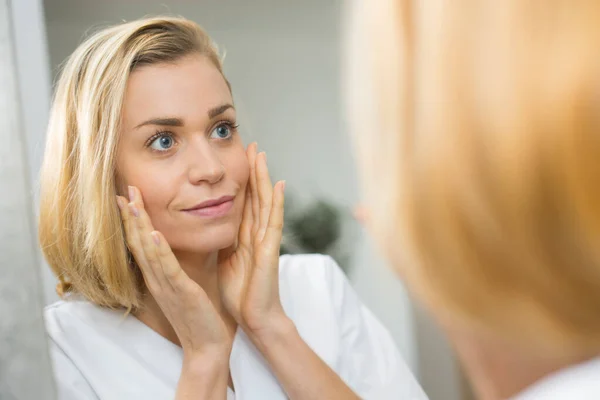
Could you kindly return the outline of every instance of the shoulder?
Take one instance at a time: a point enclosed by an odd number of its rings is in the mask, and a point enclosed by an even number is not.
[[[70,301],[60,300],[44,308],[44,316],[47,333],[48,333],[52,339],[55,335],[68,329],[70,325],[81,323],[82,319],[85,320],[87,315],[93,313],[93,306],[89,303],[82,301]]]
[[[301,255],[284,255],[280,257],[279,271],[280,275],[280,283],[295,286],[305,286],[304,289],[326,289],[332,285],[337,281],[346,279],[344,274],[336,262],[330,256],[318,254],[303,254]]]
[[[332,312],[337,313],[345,300],[347,292],[354,292],[345,274],[333,258],[327,255],[315,254],[303,254],[301,255],[285,255],[280,257],[279,276],[280,291],[285,308],[286,297],[291,297],[295,306],[305,308],[311,305],[320,307],[322,313]]]
[[[101,308],[85,300],[74,298],[71,300],[61,300],[49,305],[44,308],[44,317],[52,319],[59,319],[67,316],[82,315],[93,313],[100,310]]]
[[[98,321],[97,315],[101,314],[101,310],[97,309],[95,305],[84,301],[59,301],[44,308],[44,320],[49,341],[49,347],[58,393],[58,398],[62,400],[89,399],[97,399],[98,397],[81,368],[86,364],[78,365],[78,359],[85,353],[83,349],[87,348],[87,339],[94,330],[94,321]]]
[[[362,398],[398,398],[416,400],[423,400],[427,398],[400,355],[391,336],[387,330],[362,302],[344,273],[331,257],[320,255],[281,256],[280,263],[280,290],[282,303],[286,312],[294,322],[300,334],[307,344]]]
[[[46,331],[51,346],[54,350],[62,352],[69,359],[80,361],[84,361],[82,355],[90,355],[88,349],[93,346],[98,349],[107,347],[110,342],[119,342],[126,339],[133,334],[139,333],[135,330],[135,322],[125,314],[125,310],[116,310],[105,308],[84,300],[74,299],[75,300],[59,301],[45,308],[44,313],[44,319]]]
[[[125,316],[124,311],[120,311],[103,308],[85,300],[77,299],[71,300],[62,300],[47,306],[44,310],[44,316],[47,333],[53,339],[58,339],[59,336],[68,332],[75,332],[81,329],[89,328],[108,327],[117,323]]]
[[[286,313],[294,322],[300,334],[313,350],[330,365],[336,360],[340,337],[340,308],[335,299],[334,291],[336,276],[343,274],[333,259],[327,256],[315,254],[305,255],[285,255],[280,257],[279,280],[281,303]]]
[[[44,317],[56,382],[60,400],[74,400],[128,398],[141,398],[150,399],[171,397],[177,381],[181,365],[182,355],[179,347],[168,341],[132,316],[126,314],[124,310],[116,310],[102,307],[87,301],[73,299],[52,304],[44,309]],[[123,380],[123,374],[128,376],[128,380]]]
[[[542,380],[514,398],[513,400],[568,400],[572,399],[585,400],[595,400],[600,398],[600,357],[592,360],[560,371]]]

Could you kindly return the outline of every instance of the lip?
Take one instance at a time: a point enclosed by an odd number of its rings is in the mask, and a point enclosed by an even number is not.
[[[233,207],[234,200],[235,196],[224,196],[219,198],[206,201],[198,204],[190,208],[182,210],[186,213],[203,217],[218,217],[226,215]]]

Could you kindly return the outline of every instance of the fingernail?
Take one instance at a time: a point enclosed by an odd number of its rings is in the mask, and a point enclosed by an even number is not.
[[[262,155],[264,158],[266,163],[267,161],[267,157],[265,152],[264,151],[259,154]]]
[[[132,203],[134,201],[135,193],[133,186],[128,186],[129,195],[129,199]]]
[[[133,204],[135,203],[129,203],[129,206],[132,213],[135,217],[139,217],[139,211],[135,205]]]
[[[152,231],[154,232],[151,232],[152,237],[155,244],[158,245],[160,244],[160,237],[159,237],[157,232],[156,231]]]
[[[282,192],[285,192],[286,182],[284,179],[282,182]]]

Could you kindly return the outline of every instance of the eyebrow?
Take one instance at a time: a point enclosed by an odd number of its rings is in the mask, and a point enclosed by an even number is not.
[[[182,118],[174,117],[162,117],[160,118],[154,118],[146,121],[136,126],[134,129],[138,129],[141,127],[148,125],[170,126],[173,127],[180,127],[184,126],[184,122]],[[218,106],[211,109],[207,112],[209,118],[212,119],[222,114],[229,109],[234,109],[233,105],[229,104],[225,104]]]

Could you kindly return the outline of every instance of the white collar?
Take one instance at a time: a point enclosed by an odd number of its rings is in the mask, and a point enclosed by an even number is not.
[[[513,400],[594,400],[600,399],[600,357],[598,357],[580,364],[568,367],[558,371],[544,378],[513,398]]]

